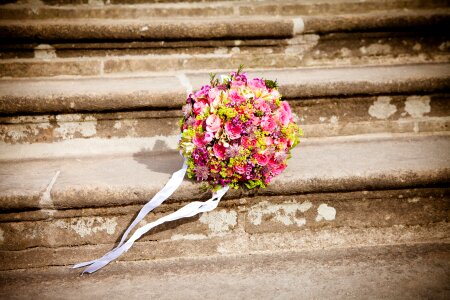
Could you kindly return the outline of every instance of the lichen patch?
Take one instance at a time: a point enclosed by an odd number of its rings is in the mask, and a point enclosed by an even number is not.
[[[103,231],[110,235],[114,234],[116,230],[117,222],[117,218],[115,217],[110,218],[102,217],[82,217],[80,218],[72,219],[68,221],[62,220],[58,220],[54,223],[56,227],[63,229],[69,229],[75,232],[81,237],[87,236]]]
[[[237,211],[218,210],[207,212],[208,213],[203,213],[199,219],[201,223],[208,225],[211,235],[224,235],[237,224]]]
[[[318,222],[323,220],[330,221],[334,220],[336,216],[336,209],[326,204],[322,204],[318,207],[317,211],[318,215],[317,214],[316,221]]]
[[[414,118],[420,118],[431,111],[431,106],[430,104],[431,100],[429,96],[411,96],[406,99],[405,104],[405,110],[408,114]]]
[[[396,106],[390,103],[392,99],[390,98],[392,97],[383,96],[379,96],[375,102],[370,106],[368,111],[369,115],[378,119],[382,119],[383,120],[388,118],[394,114],[397,110]]]
[[[262,222],[263,216],[268,215],[273,217],[277,221],[285,225],[293,225],[302,226],[306,225],[306,219],[303,217],[298,217],[297,212],[303,213],[307,211],[312,207],[312,203],[308,201],[301,203],[297,203],[293,201],[289,202],[285,202],[281,204],[273,204],[266,201],[262,201],[256,205],[252,206],[249,211],[248,215],[250,222],[254,225],[260,225]]]

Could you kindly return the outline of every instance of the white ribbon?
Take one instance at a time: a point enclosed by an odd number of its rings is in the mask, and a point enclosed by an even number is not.
[[[78,268],[88,266],[82,273],[92,273],[105,266],[125,252],[128,251],[136,240],[153,228],[166,222],[173,221],[179,219],[193,216],[199,213],[211,211],[211,210],[215,209],[223,196],[228,191],[229,186],[224,187],[219,190],[208,200],[204,202],[195,201],[188,204],[178,210],[151,223],[145,225],[136,230],[132,236],[125,242],[126,238],[133,228],[151,211],[158,206],[173,194],[174,191],[181,185],[187,169],[186,161],[184,161],[182,169],[174,173],[163,189],[156,194],[141,210],[136,218],[125,232],[118,246],[99,259],[74,265],[73,268]]]

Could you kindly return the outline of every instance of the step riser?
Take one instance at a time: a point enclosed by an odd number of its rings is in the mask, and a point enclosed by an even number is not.
[[[360,35],[356,34],[332,34],[324,36],[307,35],[288,41],[289,45],[271,46],[229,46],[209,47],[161,48],[139,48],[108,50],[61,50],[57,48],[37,46],[35,50],[27,51],[8,50],[0,55],[6,59],[0,60],[0,77],[46,77],[66,75],[79,76],[100,76],[129,73],[150,72],[168,72],[198,70],[215,70],[234,69],[240,64],[246,65],[248,69],[257,68],[280,68],[333,65],[372,65],[393,63],[397,64],[408,63],[439,62],[450,62],[450,55],[447,38],[437,36],[433,37],[405,35],[397,37],[390,37],[385,34]],[[18,59],[14,57],[31,57]],[[239,44],[238,40],[231,42]]]
[[[1,151],[0,159],[24,159],[52,157],[63,157],[69,155],[92,155],[96,144],[99,148],[99,152],[114,154],[114,148],[118,148],[116,154],[123,154],[125,149],[117,146],[127,140],[130,153],[143,151],[140,144],[146,142],[146,151],[176,150],[176,138],[179,133],[178,121],[181,117],[180,110],[169,110],[165,111],[152,111],[87,114],[71,114],[5,117],[0,118],[0,147]],[[448,131],[450,122],[449,94],[433,94],[431,95],[413,95],[403,96],[391,95],[364,97],[309,99],[305,100],[291,99],[290,103],[306,138],[379,133],[415,133]],[[66,147],[71,152],[64,152],[65,141],[71,141],[72,147]],[[88,140],[92,140],[87,153],[82,145],[86,144]],[[62,142],[60,147],[56,143]],[[74,146],[79,142],[79,147]],[[28,144],[38,144],[33,146]]]
[[[446,223],[431,224],[426,227],[416,226],[407,227],[399,226],[384,228],[336,228],[319,231],[309,231],[285,233],[242,235],[230,235],[203,240],[165,241],[138,242],[126,253],[116,260],[121,261],[157,260],[172,258],[211,258],[227,255],[246,255],[292,251],[334,249],[364,246],[391,245],[399,245],[421,243],[449,243],[448,233],[450,226]],[[70,266],[80,262],[98,259],[113,248],[114,244],[103,244],[105,245],[52,248],[39,247],[21,251],[0,251],[0,270],[25,269],[52,266]]]
[[[400,226],[425,226],[429,224],[449,221],[450,198],[448,189],[410,190],[367,192],[358,192],[339,194],[318,194],[289,196],[244,198],[224,201],[217,210],[195,217],[162,225],[139,241],[174,241],[211,239],[218,236],[245,234],[261,234],[294,232],[323,231],[335,228],[355,229]],[[104,244],[114,244],[138,212],[139,206],[75,210],[47,212],[27,212],[11,214],[1,214],[0,229],[3,239],[0,247],[0,251],[14,251],[37,247],[45,247],[54,248],[72,246]],[[182,206],[173,204],[164,206],[145,219],[147,223],[155,220],[177,209]],[[34,218],[45,218],[42,220],[27,220]]]

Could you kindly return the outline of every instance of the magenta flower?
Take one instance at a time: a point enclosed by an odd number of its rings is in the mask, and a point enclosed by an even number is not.
[[[213,149],[214,155],[221,160],[223,160],[225,157],[225,153],[226,149],[223,145],[216,143],[215,145],[214,143]]]
[[[195,105],[192,107],[194,108],[194,112],[196,115],[204,113],[205,110],[208,105],[208,103],[203,99],[202,99],[193,104]]]
[[[230,99],[230,104],[233,106],[238,106],[246,102],[246,98],[240,95],[237,90],[232,90],[229,94],[231,101]]]
[[[206,132],[204,133],[198,133],[194,136],[192,140],[195,146],[196,145],[198,147],[202,147],[211,142],[214,136],[211,132]]]
[[[240,125],[234,125],[230,122],[227,122],[225,125],[225,131],[231,140],[237,139],[241,136],[242,128]]]
[[[266,88],[265,83],[262,79],[258,78],[255,78],[247,82],[247,84],[250,88],[255,89],[259,89]]]
[[[257,160],[259,165],[263,166],[267,165],[269,161],[269,157],[267,155],[263,154],[260,154],[258,153],[254,155],[255,159]]]

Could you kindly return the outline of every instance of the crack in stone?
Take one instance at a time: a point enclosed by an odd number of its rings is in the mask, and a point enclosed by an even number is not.
[[[51,196],[51,191],[60,173],[60,170],[58,170],[47,187],[43,194],[41,195],[39,203],[43,211],[51,213],[54,212],[53,209],[54,207],[53,202]]]

